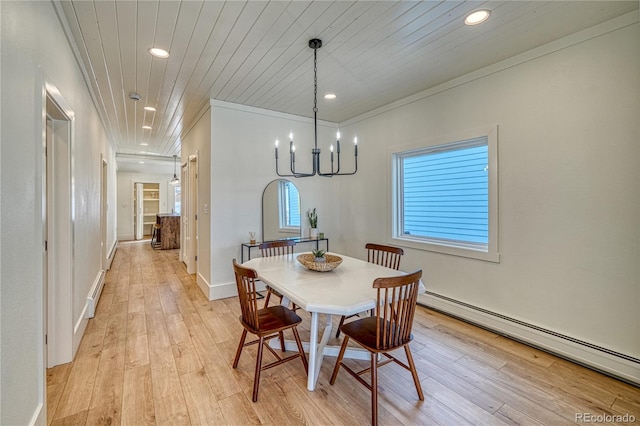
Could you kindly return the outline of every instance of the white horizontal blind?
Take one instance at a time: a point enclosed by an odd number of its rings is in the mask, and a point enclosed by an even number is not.
[[[299,193],[295,185],[288,181],[284,183],[284,188],[286,204],[285,209],[286,213],[286,217],[285,222],[286,227],[300,227],[300,208]]]
[[[400,157],[402,173],[402,234],[408,236],[443,241],[459,242],[487,247],[488,241],[489,207],[488,150],[487,137],[482,137],[461,142],[411,152]]]

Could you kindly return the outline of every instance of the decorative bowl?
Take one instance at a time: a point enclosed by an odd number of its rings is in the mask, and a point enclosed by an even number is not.
[[[297,256],[297,260],[302,264],[308,269],[315,271],[321,272],[325,272],[333,270],[341,264],[343,259],[339,256],[330,254],[325,254],[324,256],[326,260],[325,262],[316,262],[313,254],[309,253],[305,254],[301,254]]]

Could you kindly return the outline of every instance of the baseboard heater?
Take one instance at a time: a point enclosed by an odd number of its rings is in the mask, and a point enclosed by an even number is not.
[[[93,285],[90,293],[87,299],[87,303],[86,318],[92,318],[95,316],[95,312],[102,290],[104,286],[106,271],[102,270],[99,274],[96,280]]]
[[[532,324],[432,292],[427,291],[423,294],[433,303],[419,303],[419,305],[439,312],[519,342],[536,348],[636,386],[640,386],[640,378],[637,374],[640,370],[640,359],[588,342]],[[544,336],[557,342],[564,342],[565,348],[554,348],[549,342],[543,343],[538,342],[530,336],[523,336],[527,331],[539,336]],[[572,356],[571,346],[579,348],[579,352],[591,354],[600,359],[590,362],[589,357],[583,354]],[[486,324],[493,321],[482,321],[482,317],[489,317],[494,319],[494,324]],[[618,365],[610,367],[606,365],[606,359]],[[516,329],[525,330],[525,333],[518,333]],[[500,324],[507,326],[501,329]],[[514,330],[503,330],[510,327]],[[473,315],[474,312],[481,315]],[[464,315],[468,312],[472,315]]]

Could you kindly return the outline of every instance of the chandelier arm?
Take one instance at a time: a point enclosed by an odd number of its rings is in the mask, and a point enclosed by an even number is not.
[[[358,169],[357,164],[357,156],[355,156],[355,170],[352,172],[338,173],[336,173],[333,175],[340,176],[354,175],[356,174]]]
[[[334,172],[330,173],[317,173],[321,176],[325,177],[342,176],[355,175],[358,170],[357,157],[356,155],[354,160],[355,164],[355,168],[353,172],[348,172],[340,173],[338,169]]]
[[[276,156],[276,174],[281,177],[297,177],[293,174],[282,174],[279,172],[278,165],[278,159]]]
[[[299,173],[295,172],[295,154],[294,152],[292,156],[290,153],[290,166],[291,172],[293,177],[310,177],[316,175],[316,174],[315,154],[313,158],[312,157],[313,168],[311,173]]]

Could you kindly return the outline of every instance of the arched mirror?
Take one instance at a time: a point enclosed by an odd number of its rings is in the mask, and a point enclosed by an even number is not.
[[[283,179],[278,179],[269,183],[265,188],[263,192],[262,203],[262,241],[268,241],[286,238],[299,238],[301,235],[301,224],[300,197],[297,187],[290,181]]]

